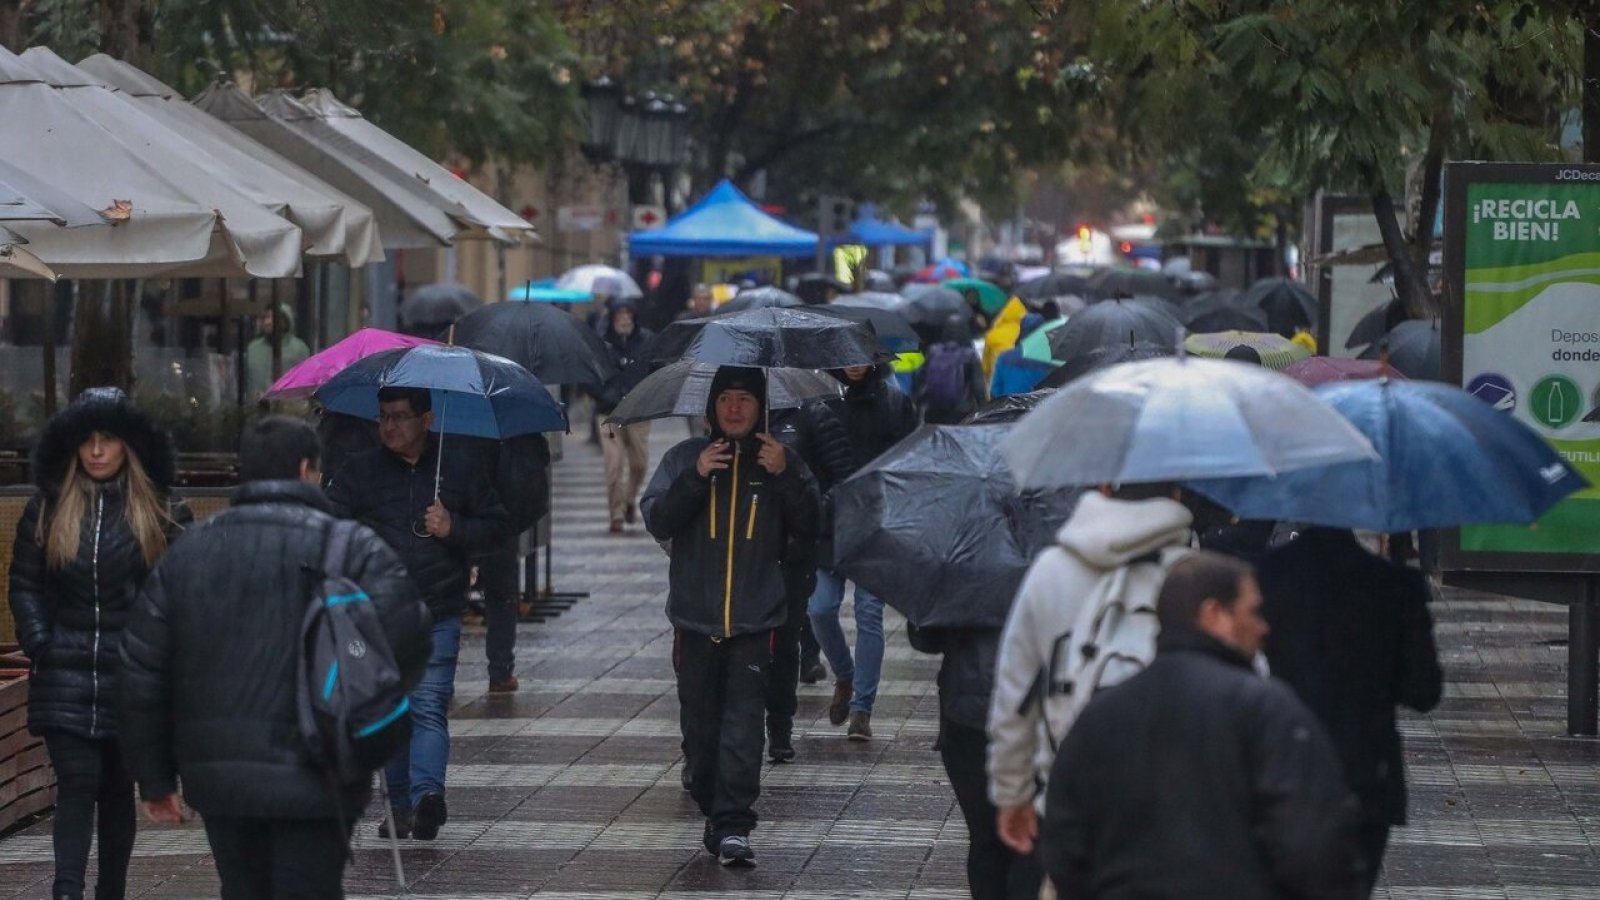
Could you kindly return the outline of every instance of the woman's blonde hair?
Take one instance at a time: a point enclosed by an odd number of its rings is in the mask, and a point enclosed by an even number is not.
[[[83,518],[99,485],[82,473],[76,451],[69,459],[65,476],[53,510],[47,507],[40,519],[37,538],[44,547],[48,569],[62,570],[76,558],[81,538]],[[153,565],[167,547],[167,527],[173,523],[169,505],[130,446],[125,443],[125,463],[117,478],[124,487],[124,514],[147,565]]]

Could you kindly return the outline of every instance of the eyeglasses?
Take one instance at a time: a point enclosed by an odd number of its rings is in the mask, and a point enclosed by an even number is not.
[[[421,417],[422,414],[410,413],[387,413],[379,415],[378,422],[383,425],[396,424],[402,424]]]

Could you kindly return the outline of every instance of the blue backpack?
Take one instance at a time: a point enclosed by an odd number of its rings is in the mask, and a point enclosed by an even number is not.
[[[346,785],[361,783],[394,756],[411,734],[410,705],[402,677],[375,606],[363,589],[343,573],[357,522],[337,521],[329,528],[322,565],[322,579],[304,615],[301,631],[297,709],[300,736],[315,762],[336,783]]]

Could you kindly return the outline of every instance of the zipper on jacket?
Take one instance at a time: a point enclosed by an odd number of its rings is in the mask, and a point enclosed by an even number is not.
[[[97,730],[98,716],[98,657],[101,639],[101,616],[99,570],[98,565],[101,533],[103,521],[104,495],[103,491],[97,491],[95,523],[92,545],[92,585],[94,616],[94,631],[91,661],[92,691],[90,737],[94,736]]]
[[[710,480],[710,498],[709,537],[713,542],[716,538],[717,502],[716,481],[715,474],[713,474]]]
[[[734,446],[735,452],[731,472],[731,483],[729,503],[729,528],[725,585],[724,620],[724,637],[731,638],[731,605],[734,577],[734,571],[737,501],[737,489],[739,474],[740,445],[736,442]]]
[[[759,494],[752,494],[746,532],[746,540],[753,540],[753,534],[756,522],[757,507],[759,498]]]

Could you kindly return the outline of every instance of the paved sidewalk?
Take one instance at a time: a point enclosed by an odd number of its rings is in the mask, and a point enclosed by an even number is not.
[[[802,687],[795,765],[768,768],[759,809],[764,819],[754,836],[759,868],[726,872],[698,848],[702,820],[680,785],[676,705],[669,661],[670,637],[662,611],[667,559],[636,525],[623,537],[608,535],[598,451],[573,439],[556,475],[556,588],[593,592],[556,619],[519,628],[519,694],[488,697],[481,628],[468,630],[458,677],[449,790],[450,820],[435,843],[403,842],[404,861],[415,894],[476,900],[531,897],[629,900],[658,897],[833,898],[853,896],[954,900],[965,896],[964,829],[932,744],[936,727],[935,660],[910,650],[897,615],[885,622],[888,649],[871,744],[850,744],[826,721],[827,685]],[[1562,738],[1564,663],[1564,609],[1454,592],[1438,611],[1449,686],[1441,709],[1405,723],[1412,788],[1412,827],[1396,832],[1381,898],[1600,898],[1598,746]],[[156,898],[216,897],[219,889],[201,830],[192,826],[142,829],[132,870],[132,896]],[[49,821],[0,841],[0,897],[48,897],[51,876]],[[395,896],[388,852],[369,820],[358,828],[356,860],[346,884],[353,897]],[[651,443],[656,456],[685,434],[682,424],[657,423]]]

